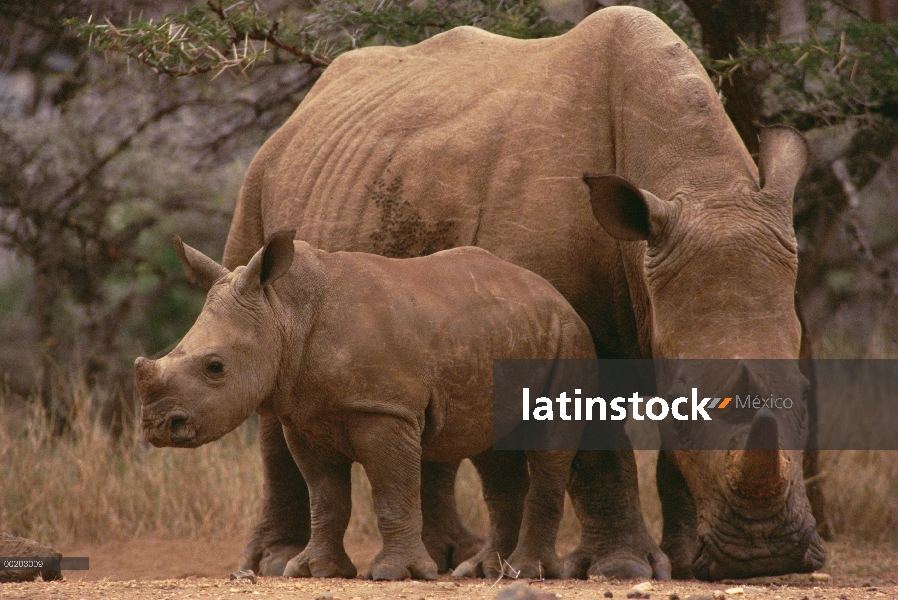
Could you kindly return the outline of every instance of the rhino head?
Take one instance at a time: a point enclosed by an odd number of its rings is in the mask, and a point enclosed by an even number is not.
[[[744,174],[707,172],[703,184],[682,187],[664,200],[618,176],[585,177],[595,217],[610,236],[642,244],[622,245],[639,263],[629,285],[636,307],[643,305],[643,330],[653,359],[734,359],[717,363],[716,373],[707,373],[709,361],[683,360],[657,377],[658,393],[672,399],[688,395],[686,381],[712,381],[714,396],[753,394],[766,399],[772,394],[801,402],[807,386],[796,361],[779,361],[776,369],[765,369],[762,362],[741,359],[799,359],[801,330],[794,303],[797,268],[797,248],[792,221],[792,195],[806,164],[806,143],[793,129],[782,127],[762,130],[758,183],[749,170]],[[671,559],[674,577],[712,579],[811,571],[822,566],[824,554],[804,488],[801,453],[806,433],[806,418],[799,407],[792,411],[738,411],[728,418],[714,417],[714,427],[703,442],[720,450],[680,450],[661,453],[657,472],[666,525],[661,546]],[[662,439],[689,439],[688,425],[669,419],[662,424]]]
[[[156,446],[196,447],[220,438],[240,425],[264,402],[273,396],[281,355],[283,326],[273,305],[270,285],[289,270],[294,256],[293,231],[275,233],[246,266],[230,271],[175,237],[175,248],[187,278],[193,283],[209,290],[203,310],[190,330],[170,353],[156,361],[140,357],[135,362],[136,382],[142,405],[142,423],[145,439]]]

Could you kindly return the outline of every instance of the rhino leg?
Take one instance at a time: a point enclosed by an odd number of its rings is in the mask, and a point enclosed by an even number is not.
[[[483,547],[483,539],[470,532],[463,524],[457,509],[454,489],[458,463],[422,462],[421,498],[423,522],[422,538],[428,552],[437,564],[439,572],[443,573],[475,555]]]
[[[799,367],[802,373],[810,383],[810,388],[806,399],[808,419],[808,429],[806,449],[803,455],[803,474],[805,481],[806,492],[816,524],[817,532],[823,540],[830,541],[834,538],[832,529],[826,517],[825,500],[819,466],[818,433],[818,408],[816,400],[817,379],[812,350],[802,312],[796,297],[796,311],[803,330],[801,342]]]
[[[626,579],[635,578],[670,579],[670,561],[647,532],[642,515],[639,497],[637,470],[633,450],[619,451],[578,451],[571,467],[571,477],[568,489],[582,529],[581,545],[565,560],[564,572],[566,577],[584,578],[597,575]]]
[[[495,579],[503,573],[503,562],[516,548],[524,510],[525,500],[529,486],[529,477],[526,456],[523,451],[500,451],[488,450],[471,459],[482,480],[483,495],[489,512],[489,532],[485,543],[480,551],[457,567],[452,573],[453,577],[484,577]]]
[[[239,569],[250,569],[262,576],[282,576],[287,562],[303,550],[310,539],[310,511],[308,489],[287,445],[281,424],[275,416],[260,416],[260,441],[262,456],[264,479],[263,503],[260,517],[249,542],[244,549]]]
[[[274,416],[260,416],[260,441],[265,485],[261,513],[250,540],[245,547],[240,562],[240,569],[250,569],[261,576],[282,576],[287,563],[304,549],[310,537],[310,513],[308,488],[287,446],[281,424]],[[422,485],[423,537],[425,546],[438,565],[440,572],[445,572],[471,557],[481,548],[483,541],[465,528],[457,511],[454,490],[457,463],[422,463]]]
[[[285,431],[288,445],[308,485],[311,514],[311,536],[305,548],[288,562],[283,573],[285,577],[356,577],[357,571],[344,549],[343,538],[351,515],[351,460],[328,460],[308,444],[303,436],[295,432]]]
[[[555,551],[555,543],[558,533],[558,528],[564,511],[565,489],[570,476],[569,471],[570,465],[575,455],[574,451],[553,450],[555,451],[532,451],[527,453],[528,463],[531,479],[525,502],[523,518],[517,547],[507,561],[512,577],[537,578],[559,578],[562,574],[562,569]]]
[[[421,453],[420,432],[411,424],[392,417],[371,415],[350,434],[350,442],[371,483],[373,503],[383,543],[382,549],[372,561],[369,574],[369,579],[396,581],[410,578],[432,580],[437,579],[437,565],[429,555],[422,541],[422,515],[420,503],[421,473]]]
[[[664,452],[659,452],[656,470],[657,486],[662,508],[663,528],[661,547],[670,559],[673,579],[692,579],[692,565],[698,549],[697,520],[695,502],[684,478]]]

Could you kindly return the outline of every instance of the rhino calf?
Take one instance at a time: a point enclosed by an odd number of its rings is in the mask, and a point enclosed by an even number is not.
[[[423,546],[420,499],[421,461],[449,462],[470,456],[481,474],[492,523],[485,548],[465,565],[463,572],[491,576],[501,572],[500,557],[523,576],[556,576],[560,571],[554,548],[573,451],[527,452],[528,467],[516,477],[507,476],[516,461],[507,453],[492,452],[492,361],[496,358],[591,358],[596,355],[588,329],[564,298],[544,279],[478,248],[458,248],[419,258],[399,260],[369,254],[317,251],[288,232],[276,232],[246,266],[229,271],[198,251],[175,240],[180,261],[190,281],[210,289],[205,306],[191,330],[171,353],[156,361],[138,357],[135,366],[145,438],[156,446],[196,447],[224,436],[256,411],[278,417],[292,454],[308,484],[312,516],[311,537],[305,549],[287,563],[285,576],[356,576],[342,543],[351,508],[350,466],[361,462],[369,476],[383,547],[371,565],[372,579],[436,578],[438,568]]]

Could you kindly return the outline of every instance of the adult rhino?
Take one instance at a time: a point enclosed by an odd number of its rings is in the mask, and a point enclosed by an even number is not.
[[[727,117],[707,75],[687,46],[653,14],[631,7],[613,7],[596,12],[564,36],[523,42],[463,26],[408,48],[367,48],[344,54],[330,66],[284,126],[259,150],[246,175],[224,254],[227,269],[246,263],[273,230],[296,227],[298,238],[328,251],[351,250],[406,258],[456,246],[475,245],[544,276],[568,299],[590,329],[599,357],[724,358],[798,358],[801,331],[794,307],[797,256],[790,201],[805,164],[806,145],[794,131],[782,128],[763,131],[758,168]],[[800,474],[800,453],[780,451],[740,473],[740,466],[718,453],[664,454],[658,465],[666,521],[662,546],[671,557],[674,576],[712,578],[813,570],[824,561]],[[666,576],[668,562],[645,531],[639,506],[634,455],[629,452],[579,453],[569,488],[583,526],[582,544],[568,560],[569,575]],[[266,491],[262,516],[242,565],[275,572],[308,540],[307,494],[275,420],[262,417]],[[430,497],[425,497],[425,543],[431,533],[431,552],[472,541],[458,522],[450,491],[452,468],[433,469]],[[771,476],[783,485],[765,483],[757,494],[748,483]],[[770,439],[770,422],[758,426]]]

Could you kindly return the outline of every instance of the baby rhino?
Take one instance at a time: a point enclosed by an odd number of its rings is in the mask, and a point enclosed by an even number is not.
[[[492,521],[486,547],[461,570],[493,577],[501,571],[500,557],[524,577],[559,575],[554,547],[573,451],[546,450],[527,453],[528,469],[516,468],[512,453],[493,451],[492,360],[499,358],[591,358],[596,355],[588,329],[562,296],[542,278],[478,248],[460,248],[412,259],[391,259],[363,253],[328,253],[294,240],[291,231],[275,233],[247,265],[231,271],[175,238],[176,249],[187,278],[210,291],[195,325],[172,352],[158,360],[138,358],[135,364],[146,440],[157,446],[198,447],[231,432],[255,411],[275,415],[281,422],[291,452],[309,488],[312,530],[308,546],[288,563],[285,575],[303,577],[356,576],[342,543],[351,508],[350,464],[362,463],[370,480],[383,547],[371,565],[372,579],[437,578],[437,566],[421,543],[421,461],[449,462],[471,457],[480,472]]]

